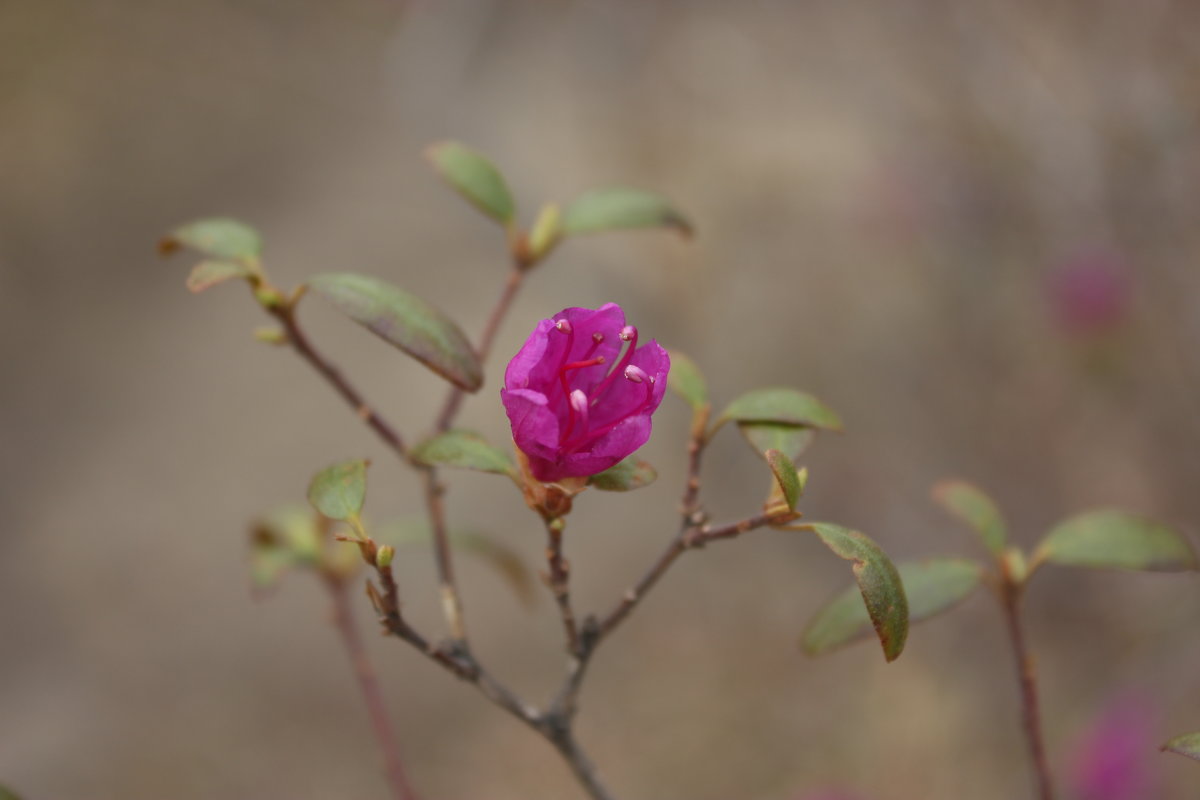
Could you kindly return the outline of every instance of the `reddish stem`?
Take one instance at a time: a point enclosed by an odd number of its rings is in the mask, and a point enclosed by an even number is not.
[[[330,578],[326,581],[333,603],[334,621],[351,661],[358,684],[370,717],[375,736],[384,757],[387,778],[393,795],[398,800],[418,800],[418,796],[408,781],[400,755],[398,742],[386,710],[386,706],[375,670],[366,651],[349,602],[345,585],[340,579]]]

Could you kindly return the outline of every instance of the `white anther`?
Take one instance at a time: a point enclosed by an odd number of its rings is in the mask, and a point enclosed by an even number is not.
[[[566,334],[571,333],[572,329],[571,323],[565,319],[555,321],[554,327],[560,332]]]
[[[569,402],[576,412],[583,414],[587,413],[589,402],[587,395],[582,390],[576,389],[569,394]]]
[[[597,332],[592,334],[593,341],[597,344],[603,343],[605,337],[604,337],[603,333]]]
[[[651,379],[649,375],[642,369],[634,365],[628,365],[623,372],[626,379],[636,383],[642,383]]]
[[[619,332],[619,338],[625,341],[629,341],[635,337],[637,332],[635,326],[626,326]]]

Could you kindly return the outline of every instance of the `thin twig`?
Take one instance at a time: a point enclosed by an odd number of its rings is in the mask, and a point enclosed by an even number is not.
[[[433,536],[436,566],[443,612],[457,647],[465,652],[469,651],[464,612],[454,573],[453,558],[442,496],[445,490],[439,479],[437,469],[431,466],[422,466],[421,472],[427,511]],[[481,364],[489,353],[502,321],[517,294],[522,283],[524,272],[520,264],[514,264],[499,298],[485,325],[476,353]],[[436,422],[436,431],[443,432],[450,428],[460,408],[464,393],[459,387],[452,387]]]
[[[598,624],[597,643],[608,636],[637,606],[645,596],[657,583],[679,556],[688,550],[701,547],[712,541],[735,537],[769,524],[776,518],[771,515],[761,514],[716,528],[698,527],[692,522],[684,522],[679,533],[668,545],[651,567],[632,588],[627,591],[611,610]]]
[[[1042,732],[1035,663],[1027,647],[1020,613],[1021,587],[1005,575],[1000,581],[999,594],[1015,659],[1021,696],[1023,725],[1031,761],[1037,779],[1039,800],[1054,800],[1053,783]]]
[[[706,431],[709,409],[705,407],[697,410],[694,414],[688,445],[688,465],[680,508],[681,521],[679,530],[663,552],[636,584],[626,592],[610,612],[602,617],[597,624],[596,633],[590,649],[593,649],[621,623],[674,562],[689,546],[689,538],[695,534],[706,521],[699,504],[700,478],[704,449],[706,442]]]
[[[596,769],[588,757],[579,746],[569,725],[557,735],[549,736],[551,742],[562,756],[578,780],[593,800],[614,800],[614,797],[600,781]]]
[[[688,448],[688,465],[681,505],[681,523],[678,531],[659,556],[637,582],[623,594],[610,611],[599,619],[590,616],[585,619],[576,656],[568,663],[568,673],[550,706],[552,712],[570,719],[577,711],[579,693],[590,662],[597,648],[634,610],[680,556],[689,549],[702,547],[710,541],[733,537],[770,523],[774,518],[764,513],[716,528],[709,527],[699,503],[700,475],[705,444],[708,409],[703,407],[695,413]]]
[[[380,617],[381,623],[387,632],[408,643],[457,677],[475,686],[494,703],[527,724],[540,730],[543,715],[524,702],[483,668],[469,651],[458,648],[455,643],[445,646],[435,645],[408,624],[401,614],[397,587],[391,567],[375,567],[383,592],[368,583],[368,594]]]
[[[332,599],[334,612],[334,621],[353,666],[360,690],[369,714],[376,739],[383,754],[388,781],[395,800],[417,800],[417,794],[409,782],[400,756],[399,745],[388,715],[376,673],[364,646],[349,603],[344,581],[336,578],[327,578],[326,583]]]
[[[450,539],[443,500],[445,490],[434,467],[422,464],[420,471],[426,506],[433,538],[436,568],[443,611],[452,637],[459,647],[465,649],[467,636],[460,594],[457,589]]]
[[[362,420],[394,451],[403,459],[408,460],[408,451],[403,439],[396,429],[365,401],[363,396],[334,365],[315,349],[297,322],[293,306],[287,305],[268,309],[283,325],[288,341],[296,352],[300,355],[324,377]]]
[[[567,652],[573,657],[578,657],[580,650],[580,641],[575,617],[570,598],[569,585],[570,565],[562,554],[564,521],[560,518],[546,521],[547,538],[546,556],[548,568],[546,580],[558,606],[564,630]]]
[[[521,287],[526,269],[520,263],[514,263],[501,294],[486,322],[475,352],[480,363],[485,362],[501,325]],[[437,431],[444,432],[450,428],[460,409],[464,394],[463,390],[455,387],[450,390],[436,424]]]

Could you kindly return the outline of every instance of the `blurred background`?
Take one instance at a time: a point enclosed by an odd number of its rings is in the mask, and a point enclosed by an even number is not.
[[[506,171],[527,223],[538,206],[599,185],[634,184],[670,195],[698,227],[693,242],[662,232],[570,240],[529,281],[498,341],[487,388],[468,402],[462,422],[505,442],[496,372],[537,321],[566,306],[620,302],[643,332],[688,353],[707,370],[718,405],[755,386],[787,383],[817,394],[845,417],[847,433],[821,437],[809,453],[805,513],[865,530],[898,559],[934,554],[982,555],[977,543],[928,500],[937,478],[963,476],[995,494],[1019,543],[1031,547],[1053,522],[1088,506],[1119,506],[1175,522],[1196,542],[1200,465],[1200,273],[1200,6],[1182,2],[698,2],[178,0],[77,3],[11,0],[0,6],[0,482],[0,778],[31,800],[385,797],[374,743],[318,584],[295,574],[264,602],[249,593],[246,525],[261,510],[302,499],[311,472],[340,458],[373,457],[368,512],[380,521],[420,511],[414,481],[295,356],[252,341],[262,314],[238,287],[192,296],[182,287],[190,259],[158,260],[153,246],[163,232],[197,216],[234,215],[264,231],[268,269],[285,285],[322,270],[358,270],[398,283],[448,311],[476,336],[506,272],[502,234],[440,183],[419,154],[430,141],[456,137],[486,152]],[[846,566],[808,536],[764,532],[687,556],[594,662],[579,733],[620,798],[788,800],[831,786],[868,800],[1007,800],[1031,795],[1000,614],[985,593],[913,631],[905,655],[889,666],[870,642],[810,661],[796,639],[813,610],[851,579]],[[1167,736],[1200,727],[1200,591],[1196,576],[1046,570],[1033,582],[1026,608],[1042,675],[1050,756],[1065,777],[1073,745],[1112,704],[1140,698],[1157,799],[1197,796],[1198,765],[1152,752]],[[431,800],[559,800],[582,796],[546,744],[398,642],[369,636],[415,783]],[[684,404],[668,398],[645,456],[660,468],[659,483],[637,494],[581,497],[567,537],[579,609],[607,608],[674,533],[687,423]],[[562,669],[557,617],[548,596],[526,610],[486,566],[463,556],[459,568],[476,649],[496,673],[535,699],[549,694]],[[314,301],[301,310],[309,331],[411,439],[426,427],[445,390],[434,376]],[[540,567],[542,532],[509,485],[495,476],[451,473],[451,520],[487,531]],[[704,495],[719,520],[757,509],[769,480],[764,466],[731,430],[710,451]],[[443,634],[429,557],[417,549],[397,560],[406,608],[429,635]]]

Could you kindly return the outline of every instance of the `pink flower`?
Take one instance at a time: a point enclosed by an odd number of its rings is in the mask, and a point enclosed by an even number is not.
[[[1157,756],[1154,732],[1154,716],[1148,704],[1136,696],[1123,698],[1112,704],[1076,744],[1070,777],[1072,796],[1078,800],[1151,800],[1159,794],[1150,761]]]
[[[1099,251],[1080,254],[1064,262],[1052,274],[1050,284],[1050,296],[1057,322],[1067,332],[1075,334],[1096,334],[1115,329],[1127,316],[1130,304],[1130,281],[1124,263],[1115,255]]]
[[[590,476],[608,469],[645,444],[651,433],[651,416],[665,394],[669,364],[669,354],[653,340],[639,348],[637,328],[626,325],[623,309],[611,302],[598,309],[568,308],[549,320],[542,320],[507,367],[501,397],[508,415],[517,447],[527,455],[532,473],[539,480],[550,483],[564,478]]]

